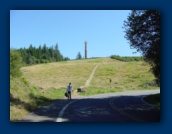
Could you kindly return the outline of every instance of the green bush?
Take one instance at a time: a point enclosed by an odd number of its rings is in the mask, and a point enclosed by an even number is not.
[[[35,64],[36,60],[37,59],[33,56],[29,55],[28,56],[26,60],[26,63],[30,65]]]
[[[41,63],[49,63],[49,60],[43,59],[42,58]]]
[[[39,61],[41,60],[37,59],[36,58],[35,63],[39,64],[41,62]]]
[[[142,57],[138,57],[140,56],[134,57],[135,56],[131,57],[127,56],[123,57],[117,55],[114,55],[110,56],[110,58],[115,59],[121,61],[127,62],[134,61],[142,61],[145,59]]]
[[[22,65],[22,58],[19,52],[16,51],[11,49],[10,52],[10,76],[12,76],[16,77],[21,76],[20,68]]]

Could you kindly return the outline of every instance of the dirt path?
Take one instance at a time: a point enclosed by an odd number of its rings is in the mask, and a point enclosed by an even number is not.
[[[99,65],[96,65],[91,74],[90,73],[90,77],[86,80],[85,85],[80,87],[80,88],[84,88],[89,86],[90,82],[92,79],[96,70]],[[77,91],[78,90],[75,90],[73,95],[76,96],[78,96]]]
[[[86,79],[88,80],[86,81],[84,86],[82,87],[88,87],[90,82],[92,79],[96,70],[99,65],[96,65],[91,74],[89,78],[90,79]]]

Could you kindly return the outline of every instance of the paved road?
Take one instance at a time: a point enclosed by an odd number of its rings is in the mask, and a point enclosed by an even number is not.
[[[97,95],[85,98],[76,98],[72,100],[69,100],[63,99],[55,102],[50,105],[44,107],[37,110],[23,119],[22,121],[35,122],[159,122],[160,120],[160,108],[154,106],[146,103],[143,101],[143,97],[146,95],[158,93],[161,91],[159,90],[147,90],[143,91],[135,91],[116,93],[112,93]]]

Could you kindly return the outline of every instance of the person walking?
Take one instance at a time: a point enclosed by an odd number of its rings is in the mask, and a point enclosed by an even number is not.
[[[67,87],[68,99],[71,99],[71,96],[72,86],[70,82],[69,85]]]

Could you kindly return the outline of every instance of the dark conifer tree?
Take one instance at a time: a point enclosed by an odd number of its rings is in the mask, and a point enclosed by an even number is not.
[[[76,57],[76,59],[82,59],[81,53],[79,51]]]

